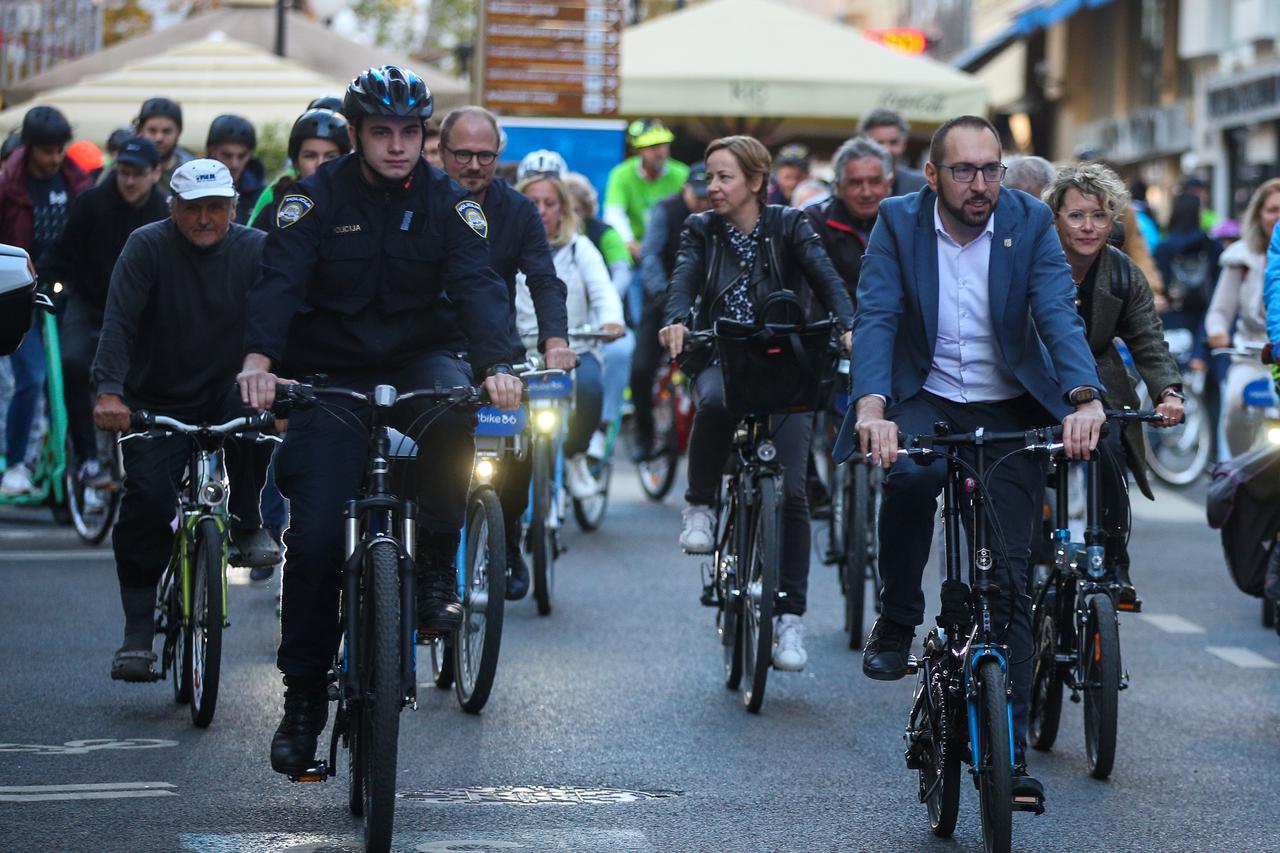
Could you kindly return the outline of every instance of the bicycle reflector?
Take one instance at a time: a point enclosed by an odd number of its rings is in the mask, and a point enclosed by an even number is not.
[[[556,428],[557,420],[557,415],[554,409],[547,408],[538,410],[535,416],[535,426],[539,432],[546,433],[551,433]]]

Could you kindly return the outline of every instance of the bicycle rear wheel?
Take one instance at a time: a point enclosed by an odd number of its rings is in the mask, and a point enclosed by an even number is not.
[[[191,665],[191,716],[195,726],[206,727],[211,723],[215,711],[220,680],[220,668],[224,619],[224,584],[225,568],[223,534],[214,518],[204,518],[197,524],[195,538],[195,554],[192,577],[192,609],[189,632]]]
[[[485,705],[493,685],[500,650],[506,585],[506,546],[502,510],[496,494],[489,488],[482,488],[472,496],[467,522],[467,555],[463,601],[463,624],[452,639],[455,694],[462,708],[469,713],[478,713]]]
[[[1150,468],[1164,482],[1177,486],[1190,484],[1204,472],[1208,464],[1214,439],[1208,411],[1199,394],[1192,387],[1184,386],[1185,400],[1185,414],[1183,422],[1175,427],[1158,429],[1148,423],[1143,425],[1147,448],[1146,457]],[[1143,408],[1153,408],[1144,393]]]
[[[757,480],[758,502],[752,515],[754,533],[742,594],[742,666],[749,683],[742,699],[748,711],[758,713],[763,702],[766,683],[772,660],[774,603],[777,592],[781,558],[782,508],[779,497],[779,478],[766,474]]]
[[[653,413],[656,441],[656,446],[651,456],[637,464],[637,471],[642,489],[650,500],[661,502],[673,486],[680,456],[677,428],[678,412],[676,393],[673,388],[664,385],[654,394]]]
[[[1033,660],[1033,676],[1030,699],[1028,740],[1033,748],[1044,751],[1051,749],[1058,735],[1063,697],[1063,682],[1061,670],[1056,660],[1058,627],[1055,591],[1050,591],[1034,615],[1035,656]]]
[[[585,499],[572,498],[574,514],[579,528],[585,532],[596,531],[602,523],[607,509],[612,469],[612,460],[605,459],[591,464],[591,473],[599,485],[599,491],[594,495]]]
[[[400,598],[399,561],[395,546],[389,542],[378,542],[370,546],[365,565],[364,592],[360,605],[361,657],[359,677],[363,693],[359,715],[361,772],[365,791],[365,846],[369,851],[385,851],[390,849],[394,819],[399,717],[402,702],[400,692]]]
[[[555,463],[554,449],[549,438],[540,436],[535,439],[533,450],[533,461],[531,511],[528,542],[533,562],[533,592],[538,613],[544,616],[551,614],[551,603],[555,555],[554,528],[549,522],[552,511],[553,467]]]
[[[159,616],[158,630],[164,633],[163,656],[163,665],[169,671],[175,703],[184,704],[191,702],[191,646],[184,622],[180,570],[170,566],[162,580],[157,605]]]
[[[869,482],[869,465],[862,463],[851,463],[853,470],[852,476],[848,478],[848,490],[845,500],[848,510],[844,517],[846,522],[843,538],[845,545],[844,563],[845,579],[845,624],[848,635],[848,648],[860,649],[863,642],[864,616],[869,554],[868,529],[871,496]]]
[[[109,485],[95,488],[87,487],[80,481],[79,466],[72,462],[75,458],[71,441],[69,437],[66,444],[66,457],[68,461],[64,471],[64,489],[71,522],[81,540],[88,545],[100,545],[110,532],[118,516],[123,491],[120,478],[115,478]]]
[[[1107,779],[1113,767],[1116,747],[1118,719],[1118,698],[1120,679],[1120,653],[1117,618],[1113,602],[1108,594],[1096,594],[1088,599],[1085,644],[1082,654],[1084,665],[1084,712],[1086,753],[1090,775],[1098,779]]]
[[[980,754],[977,758],[980,808],[985,852],[990,853],[1008,853],[1011,847],[1012,793],[1012,773],[1008,702],[1005,687],[1005,675],[998,661],[989,657],[978,664],[978,717]]]
[[[960,780],[960,744],[953,741],[947,694],[942,674],[935,667],[921,668],[920,688],[931,741],[921,755],[922,766],[919,772],[919,795],[927,806],[932,833],[938,837],[949,838],[953,835],[958,817]]]

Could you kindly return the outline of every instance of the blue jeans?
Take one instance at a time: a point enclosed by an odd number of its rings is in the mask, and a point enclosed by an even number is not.
[[[604,399],[600,422],[604,424],[612,423],[617,417],[621,408],[624,393],[629,381],[632,360],[636,344],[635,335],[629,328],[623,338],[604,344]]]
[[[9,467],[20,464],[25,460],[32,425],[46,375],[43,338],[38,323],[26,336],[17,350],[9,356],[14,380],[14,389],[9,404],[6,420],[6,459]]]
[[[603,369],[598,355],[591,353],[581,355],[580,363],[574,372],[575,398],[564,448],[566,458],[585,452],[589,444],[591,436],[601,421],[601,414],[605,394],[604,389]]]

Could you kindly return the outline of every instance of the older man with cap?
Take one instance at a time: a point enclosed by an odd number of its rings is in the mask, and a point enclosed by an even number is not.
[[[128,432],[132,410],[143,408],[190,422],[218,422],[243,414],[235,378],[240,369],[246,331],[246,296],[258,273],[266,233],[233,223],[237,198],[231,173],[218,161],[197,158],[178,167],[169,186],[173,194],[169,218],[140,227],[129,236],[112,273],[101,337],[91,374],[98,395],[93,419],[100,430]],[[173,547],[171,521],[188,453],[187,441],[179,435],[124,445],[126,480],[120,517],[112,535],[125,620],[124,642],[112,661],[112,678],[128,681],[153,681],[153,608],[157,584]],[[273,564],[280,558],[277,544],[261,526],[258,502],[272,446],[234,441],[225,446],[231,489],[231,539],[241,565]]]
[[[129,136],[120,143],[112,167],[104,180],[72,201],[64,234],[44,257],[43,279],[61,283],[68,299],[59,319],[65,395],[72,442],[82,481],[88,487],[104,485],[110,478],[97,457],[92,416],[93,399],[90,382],[90,368],[98,343],[113,269],[130,234],[140,227],[169,216],[169,207],[157,185],[161,174],[160,155],[155,145],[145,137]]]

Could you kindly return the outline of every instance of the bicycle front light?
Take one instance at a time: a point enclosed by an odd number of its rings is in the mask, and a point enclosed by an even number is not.
[[[490,483],[496,472],[496,466],[492,460],[485,458],[477,461],[475,465],[474,472],[476,480],[482,484],[486,484]]]
[[[557,423],[557,414],[554,409],[546,408],[548,409],[540,409],[535,416],[535,426],[538,431],[545,434],[549,434],[555,430]]]
[[[1266,436],[1268,443],[1275,445],[1280,445],[1280,425],[1273,425],[1267,429]]]
[[[209,482],[202,487],[199,494],[199,500],[203,505],[211,507],[219,506],[224,500],[226,496],[225,488],[220,483],[214,482]]]

